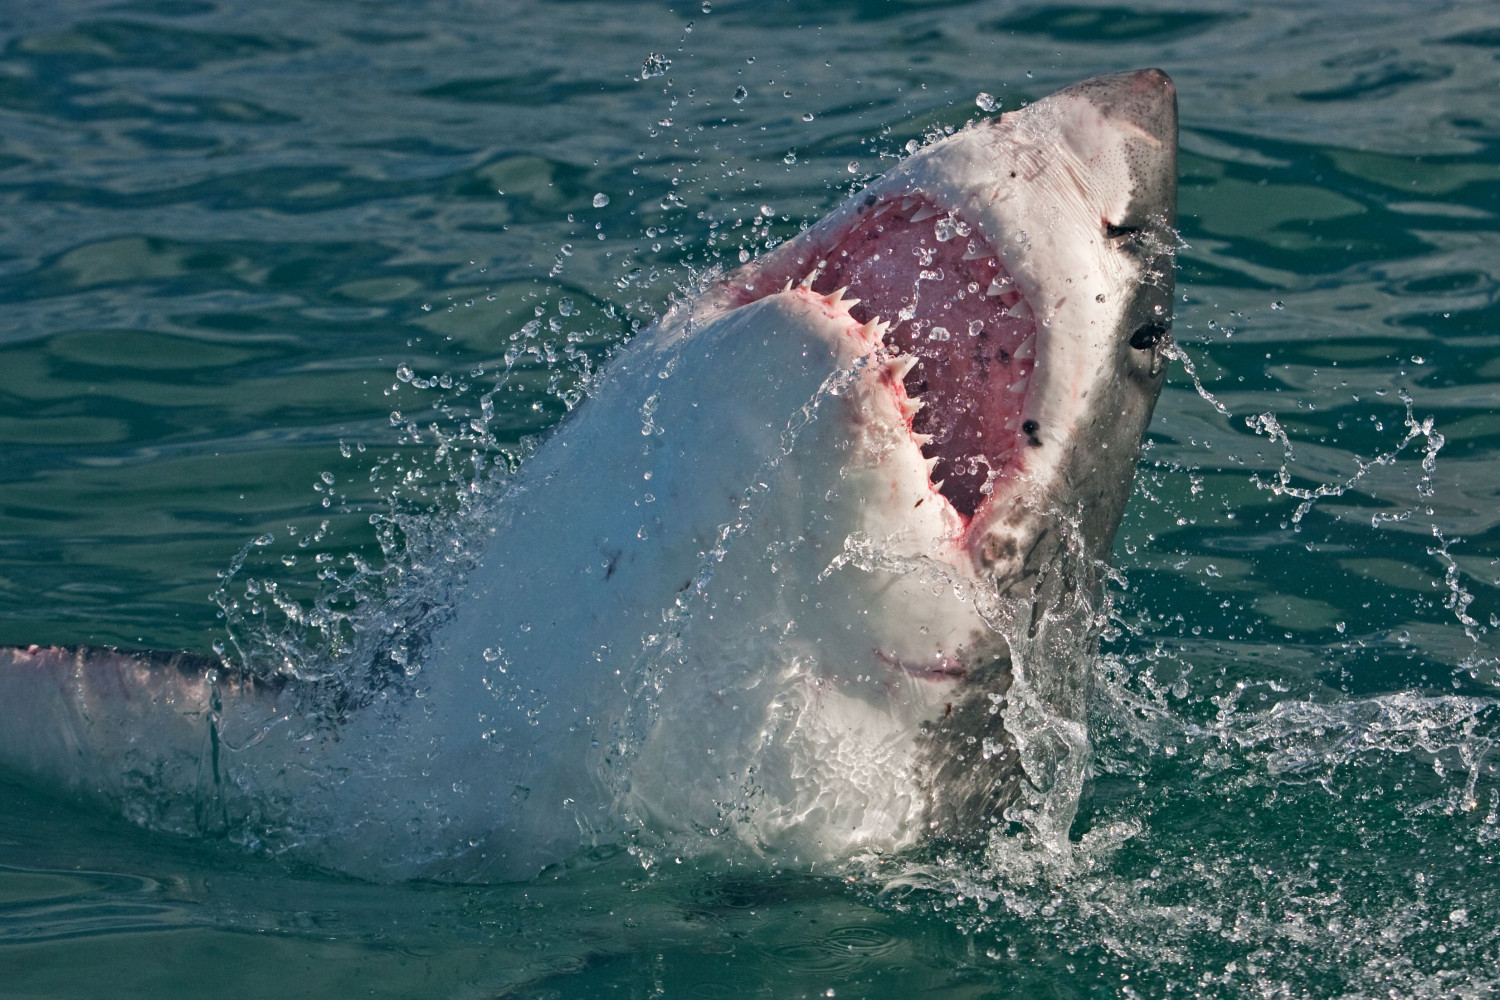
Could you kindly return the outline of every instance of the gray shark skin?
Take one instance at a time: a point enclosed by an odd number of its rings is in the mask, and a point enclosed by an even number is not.
[[[420,671],[352,712],[320,711],[295,679],[247,676],[229,663],[193,655],[29,646],[0,650],[0,772],[106,805],[152,829],[211,836],[375,879],[519,880],[592,846],[632,841],[644,849],[725,853],[812,868],[937,840],[976,844],[1016,820],[1046,843],[1065,838],[1089,760],[1085,707],[1100,618],[1101,582],[1163,375],[1172,317],[1176,166],[1176,92],[1164,72],[1146,70],[1089,80],[925,146],[801,235],[681,301],[623,352],[518,474],[496,486],[490,537],[420,648]]]

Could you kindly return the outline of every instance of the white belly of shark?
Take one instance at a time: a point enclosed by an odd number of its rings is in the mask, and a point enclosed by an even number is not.
[[[572,415],[503,488],[484,555],[456,592],[443,624],[420,641],[422,672],[347,715],[309,713],[295,682],[240,677],[231,665],[192,656],[33,647],[0,651],[0,768],[104,802],[152,828],[219,836],[369,877],[522,878],[591,846],[623,844],[771,856],[779,863],[815,866],[867,851],[895,852],[929,838],[971,843],[1016,820],[1042,838],[1065,835],[1089,752],[1083,720],[1101,577],[1160,382],[1171,314],[1176,142],[1175,94],[1165,74],[1150,70],[1083,82],[1019,111],[969,127],[916,153],[796,240],[708,285],[631,344]]]

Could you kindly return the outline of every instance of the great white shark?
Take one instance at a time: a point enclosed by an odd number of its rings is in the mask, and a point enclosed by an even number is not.
[[[681,301],[618,355],[581,405],[498,491],[483,552],[452,592],[438,624],[411,641],[418,672],[339,710],[277,675],[254,675],[217,656],[26,646],[0,651],[0,770],[104,804],[151,828],[221,837],[371,878],[521,879],[593,845],[662,844],[677,852],[723,850],[810,866],[934,839],[973,843],[1018,820],[1041,836],[1064,836],[1088,758],[1084,700],[1099,627],[1101,581],[1163,374],[1172,315],[1177,130],[1175,90],[1164,72],[1147,70],[1089,80],[926,145],[802,234]]]

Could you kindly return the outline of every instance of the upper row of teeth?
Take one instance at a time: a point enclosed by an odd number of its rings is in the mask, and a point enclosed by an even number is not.
[[[1033,311],[1024,298],[1018,297],[1015,301],[1003,310],[1000,315],[1024,321],[1032,321],[1035,317]],[[845,298],[849,286],[844,286],[826,294],[825,301],[830,305],[842,304],[847,308],[851,308],[862,300],[855,298]],[[1000,296],[1016,291],[1014,284],[1009,276],[1003,276],[993,281],[986,292],[987,296]],[[817,267],[806,275],[800,283],[801,288],[809,289],[821,272]],[[790,291],[792,287],[792,280],[788,279],[782,291]]]
[[[1033,321],[1035,317],[1033,311],[1024,298],[1018,298],[999,315],[1025,321]],[[842,304],[846,309],[858,304],[862,300],[855,298],[845,298],[849,286],[843,286],[825,295],[825,302],[830,306]],[[994,281],[986,294],[990,296],[1002,295],[1015,290],[1009,276]],[[802,288],[809,289],[821,271],[815,268],[799,283]],[[883,323],[879,332],[882,337],[891,324]],[[790,291],[792,287],[792,280],[788,279],[782,291]],[[870,328],[875,321],[865,327]]]
[[[914,222],[921,222],[944,215],[944,211],[913,197],[902,198],[899,204],[900,214],[904,215],[909,212],[915,207],[920,206],[909,221]],[[883,216],[896,208],[898,203],[893,200],[885,203],[875,210],[871,217],[878,218]]]

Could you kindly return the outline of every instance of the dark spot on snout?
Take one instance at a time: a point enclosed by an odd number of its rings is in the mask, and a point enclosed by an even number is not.
[[[1042,443],[1037,436],[1039,429],[1039,425],[1037,421],[1033,420],[1028,420],[1023,423],[1021,428],[1023,433],[1027,435],[1029,447],[1041,447]]]
[[[1156,321],[1142,325],[1130,337],[1130,346],[1135,349],[1144,350],[1152,349],[1169,335],[1169,327]]]

